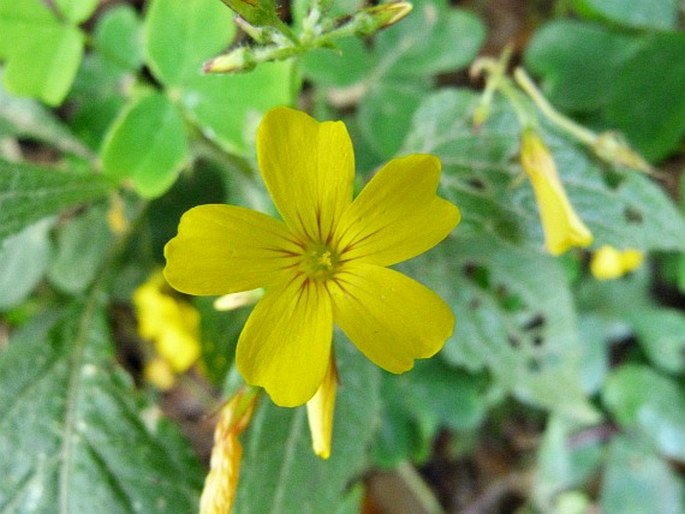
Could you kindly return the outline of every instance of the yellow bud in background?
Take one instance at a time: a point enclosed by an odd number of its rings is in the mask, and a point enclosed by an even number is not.
[[[123,234],[128,229],[128,221],[126,215],[124,203],[122,199],[118,194],[115,194],[110,197],[110,204],[107,213],[107,221],[110,228],[113,233],[119,235]]]
[[[323,380],[315,394],[306,404],[308,417],[308,421],[312,439],[313,452],[319,457],[323,459],[328,459],[330,455],[335,403],[337,388],[337,372],[334,358],[331,354],[331,359],[326,373]]]
[[[569,201],[558,175],[555,162],[551,153],[537,132],[531,129],[527,129],[522,134],[520,161],[532,185],[541,217],[545,239],[545,248],[553,255],[560,255],[572,247],[585,247],[590,245],[593,239],[590,231],[578,216]]]
[[[409,14],[413,7],[409,2],[400,1],[381,4],[363,9],[362,12],[371,15],[374,21],[375,30],[374,31],[386,28],[398,22]]]
[[[242,447],[238,438],[249,424],[258,398],[256,389],[242,388],[221,409],[214,435],[214,444],[211,455],[210,464],[210,470],[206,478],[200,501],[200,514],[228,514],[233,506],[239,475],[240,463],[242,455]]]
[[[606,245],[598,249],[592,257],[590,264],[590,271],[597,280],[611,280],[622,276],[629,272],[638,268],[643,263],[643,253],[634,249],[628,249],[624,251],[620,251],[612,246]]]

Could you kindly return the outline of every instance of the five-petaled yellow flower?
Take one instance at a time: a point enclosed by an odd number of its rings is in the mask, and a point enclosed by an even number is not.
[[[448,305],[430,289],[388,267],[430,249],[446,237],[461,219],[458,208],[436,195],[440,174],[440,161],[434,156],[417,154],[391,160],[380,170],[353,201],[354,155],[350,139],[343,122],[318,122],[304,113],[287,108],[276,108],[265,115],[257,132],[257,157],[263,180],[283,221],[243,207],[224,205],[199,205],[182,216],[177,236],[167,243],[165,276],[171,285],[182,292],[198,295],[220,295],[263,287],[267,290],[251,314],[239,338],[236,357],[238,369],[248,383],[264,387],[278,406],[298,406],[310,400],[323,380],[330,362],[334,322],[371,361],[391,372],[400,373],[412,368],[414,359],[433,356],[453,332],[454,317]]]

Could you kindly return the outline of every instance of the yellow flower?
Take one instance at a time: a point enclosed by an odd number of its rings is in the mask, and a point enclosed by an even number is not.
[[[166,361],[174,372],[181,373],[187,370],[198,358],[200,354],[199,329],[199,314],[191,305],[164,292],[165,287],[169,289],[161,272],[156,272],[149,279],[134,292],[133,299],[139,323],[138,328],[139,333],[142,338],[153,342],[156,350],[160,357]]]
[[[533,129],[528,129],[523,132],[522,137],[520,157],[522,166],[531,181],[539,209],[545,236],[545,247],[553,255],[558,255],[563,253],[573,246],[587,247],[592,243],[592,234],[575,212],[567,197],[559,177],[553,157],[538,134]]]
[[[171,285],[182,292],[199,295],[220,295],[265,287],[265,293],[252,312],[240,336],[236,354],[237,367],[247,382],[264,387],[277,405],[298,406],[312,398],[324,378],[330,359],[334,321],[369,359],[390,372],[400,373],[412,368],[414,359],[434,356],[454,330],[454,315],[442,299],[424,286],[398,272],[385,268],[424,252],[443,240],[460,220],[459,209],[436,195],[441,162],[431,155],[412,155],[392,160],[381,169],[353,202],[354,156],[350,139],[343,122],[318,122],[304,113],[286,108],[277,108],[266,114],[257,132],[257,155],[262,177],[283,221],[242,207],[223,205],[201,205],[183,214],[177,236],[167,243],[165,276]]]
[[[315,454],[323,459],[328,459],[330,455],[334,413],[337,385],[337,373],[335,361],[332,357],[324,378],[315,394],[306,404],[308,417],[308,422],[312,438],[312,445]]]
[[[597,280],[608,280],[620,277],[627,273],[636,269],[640,266],[643,260],[643,253],[634,249],[628,249],[620,251],[610,245],[605,245],[596,251],[593,256],[590,265],[590,270]]]

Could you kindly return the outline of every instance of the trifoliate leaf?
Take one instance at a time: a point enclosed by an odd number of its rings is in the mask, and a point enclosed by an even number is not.
[[[0,56],[7,60],[4,76],[4,83],[8,92],[21,96],[29,96],[37,98],[50,105],[59,105],[68,93],[83,55],[84,36],[78,27],[60,19],[41,0],[0,0]]]

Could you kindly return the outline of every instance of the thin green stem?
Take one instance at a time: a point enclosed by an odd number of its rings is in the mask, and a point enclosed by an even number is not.
[[[576,123],[559,112],[551,105],[523,69],[519,67],[514,72],[514,78],[523,91],[527,94],[545,116],[553,123],[583,143],[589,146],[595,145],[598,136],[595,133]]]

